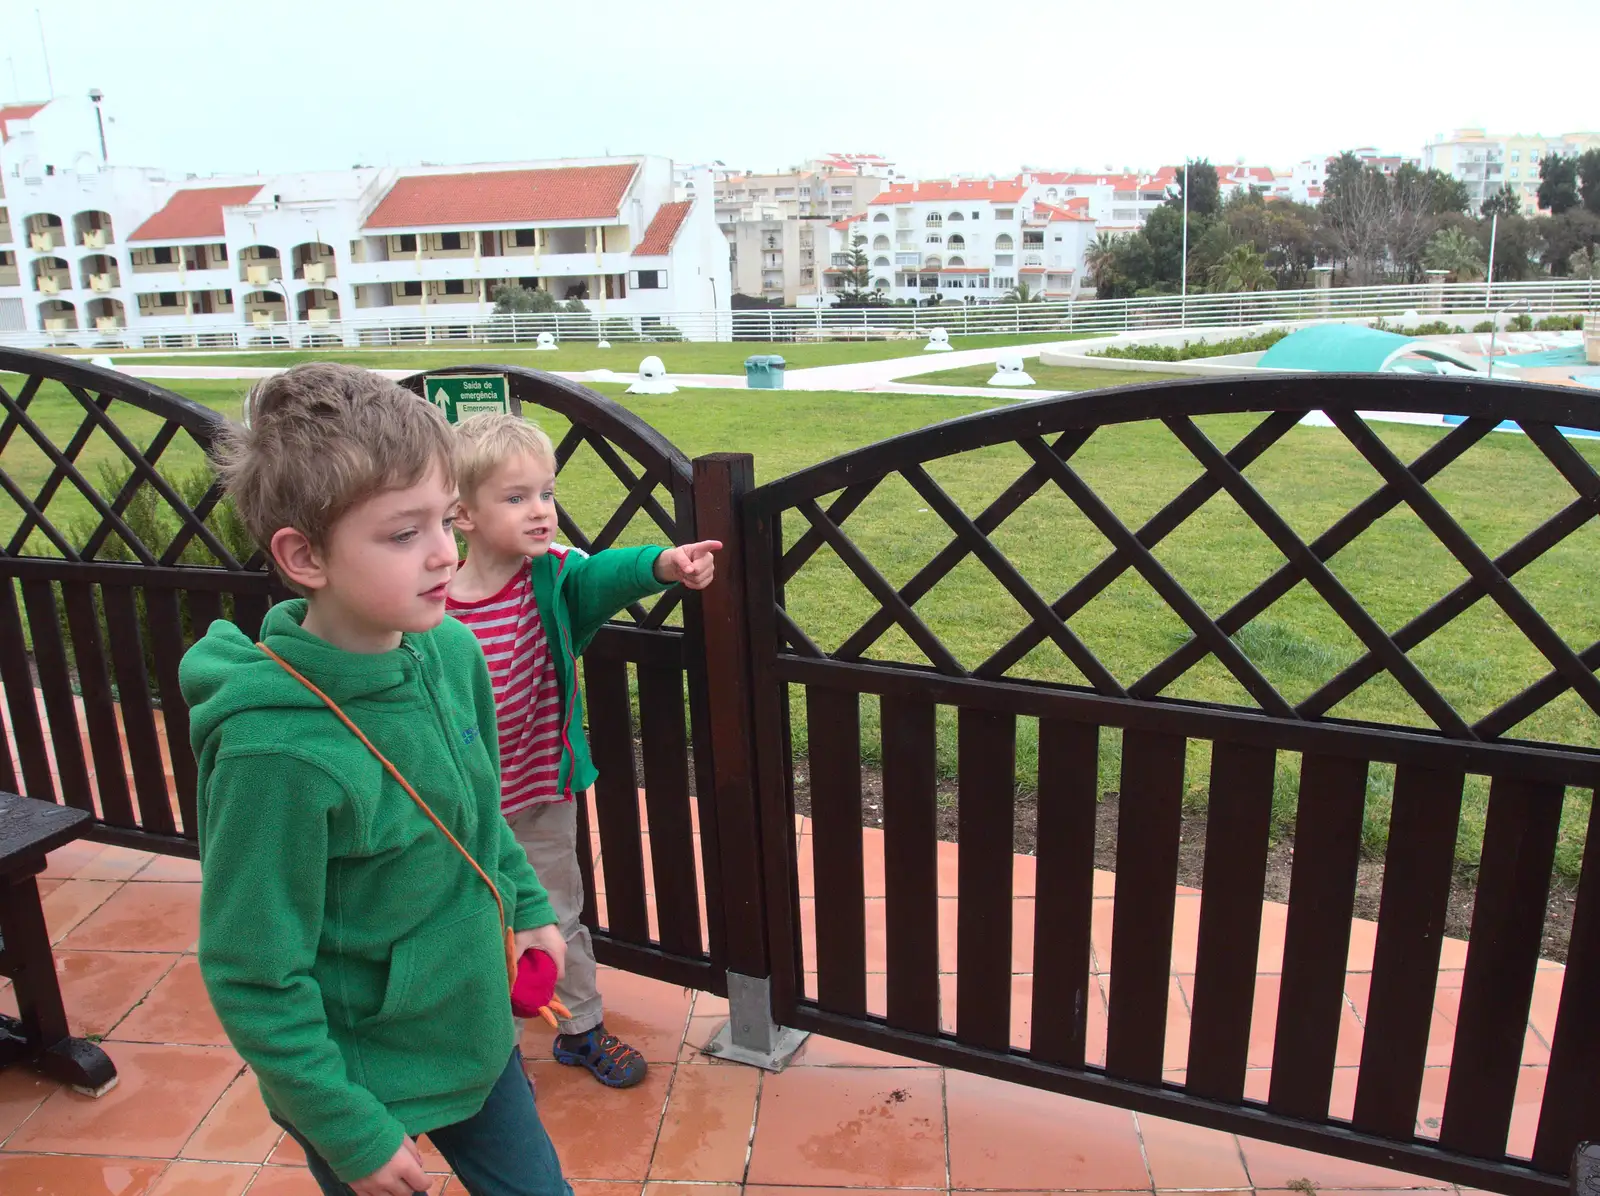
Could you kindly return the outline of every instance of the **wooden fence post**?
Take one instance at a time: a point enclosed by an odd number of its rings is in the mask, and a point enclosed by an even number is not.
[[[705,1049],[709,1053],[778,1071],[785,1065],[806,1036],[777,1025],[773,1017],[773,969],[768,942],[762,823],[758,814],[748,607],[746,599],[742,499],[754,486],[754,462],[750,454],[720,453],[699,457],[693,461],[696,527],[699,538],[721,540],[716,582],[701,595],[708,718],[720,877],[730,1019]],[[768,828],[769,834],[786,834],[789,828]]]

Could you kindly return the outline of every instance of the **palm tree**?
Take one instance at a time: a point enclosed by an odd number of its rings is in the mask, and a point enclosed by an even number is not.
[[[1043,292],[1033,292],[1026,282],[1019,280],[1016,284],[1003,298],[1003,302],[1013,304],[1022,304],[1043,301]]]
[[[1244,292],[1274,289],[1275,281],[1261,256],[1251,245],[1236,245],[1220,258],[1209,272],[1209,280],[1213,290],[1219,292]]]
[[[1424,264],[1428,269],[1448,271],[1453,281],[1471,281],[1484,277],[1484,267],[1479,244],[1475,238],[1459,229],[1447,228],[1436,233],[1426,246],[1423,257]]]
[[[1113,270],[1118,248],[1118,239],[1111,234],[1102,230],[1086,248],[1085,255],[1085,265],[1092,279],[1097,283],[1110,274]]]

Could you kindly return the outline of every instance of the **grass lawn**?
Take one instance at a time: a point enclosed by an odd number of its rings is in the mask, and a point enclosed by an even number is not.
[[[516,365],[547,370],[585,370],[608,368],[630,373],[646,355],[657,355],[673,373],[743,373],[745,358],[755,355],[782,355],[790,369],[921,355],[925,339],[911,340],[819,343],[705,342],[616,343],[611,349],[599,349],[592,342],[567,341],[554,351],[535,351],[525,341],[515,345],[442,344],[412,349],[379,348],[180,355],[153,353],[111,353],[114,359],[164,364],[266,366],[287,366],[310,360],[348,362],[376,369],[427,368],[475,362]],[[1036,333],[1030,334],[951,337],[957,348],[1047,344],[1075,338],[1064,335]]]
[[[1106,369],[1049,366],[1040,364],[1036,358],[1024,358],[1024,367],[1042,391],[1076,391],[1191,378],[1193,375]],[[901,381],[952,386],[984,386],[995,373],[994,366],[985,364],[916,375]]]
[[[994,405],[978,399],[910,395],[686,390],[671,396],[622,396],[620,386],[601,386],[691,455],[732,450],[753,452],[763,482],[857,446]],[[1493,433],[1430,483],[1431,492],[1487,552],[1497,555],[1573,499],[1573,492],[1524,436]],[[1391,513],[1330,562],[1332,570],[1386,630],[1396,630],[1464,579],[1464,572],[1406,508]],[[1544,675],[1548,667],[1493,603],[1481,602],[1409,655],[1470,722]],[[1375,473],[1334,429],[1299,427],[1250,467],[1246,474],[1304,541],[1312,539],[1380,483]],[[1279,566],[1282,557],[1232,502],[1215,498],[1154,550],[1163,565],[1215,616]],[[1073,458],[1074,467],[1126,524],[1136,528],[1200,473],[1199,467],[1164,426],[1141,424],[1102,428]],[[1242,649],[1293,703],[1362,654],[1355,638],[1317,595],[1303,584],[1238,635]],[[1048,601],[1060,595],[1110,550],[1107,543],[1059,491],[1037,494],[993,533],[992,540]],[[1070,626],[1126,685],[1188,639],[1190,632],[1138,576],[1128,572],[1073,618]],[[1018,604],[970,558],[918,603],[917,611],[965,667],[974,668],[1028,622]],[[845,531],[893,584],[903,585],[952,535],[903,480],[887,479],[844,525]],[[1515,578],[1515,583],[1575,649],[1600,639],[1600,613],[1592,581],[1600,564],[1600,528],[1593,520]],[[836,649],[877,607],[832,551],[823,551],[786,587],[791,616],[824,649]],[[1016,446],[998,446],[928,463],[929,473],[973,516],[1027,468]],[[561,474],[562,501],[590,533],[604,524],[623,494],[620,486],[587,448]],[[1600,718],[1569,693],[1517,729],[1519,736],[1600,747]],[[1418,726],[1429,725],[1396,683],[1380,677],[1344,700],[1334,714]],[[1223,667],[1208,659],[1169,689],[1170,696],[1251,705]],[[48,460],[19,432],[0,456],[0,465],[31,495],[49,472]],[[49,390],[32,404],[33,417],[61,444],[77,426],[81,409],[63,391]],[[1470,777],[1458,853],[1462,865],[1475,865],[1481,845],[1488,785]],[[1571,877],[1580,862],[1589,793],[1569,793],[1557,869]],[[1371,771],[1367,847],[1378,852],[1385,840],[1392,772],[1379,765]],[[1049,642],[1025,658],[1011,674],[1076,684],[1082,678]],[[1374,427],[1400,458],[1411,461],[1444,433],[1434,429],[1379,424]],[[183,381],[176,387],[201,402],[234,413],[246,382]],[[1275,824],[1280,834],[1291,828],[1299,759],[1283,752]],[[1256,418],[1227,416],[1201,420],[1202,429],[1222,448],[1232,447]],[[1037,749],[1037,724],[1019,725],[1018,784],[1031,789]],[[1187,782],[1191,807],[1206,803],[1208,749],[1194,743]],[[920,661],[921,654],[895,629],[869,651],[875,658]],[[158,421],[118,405],[112,411],[137,443],[147,443]],[[50,505],[51,517],[64,524],[90,508],[70,487]],[[1102,735],[1104,788],[1117,789],[1118,735]],[[199,452],[185,442],[170,448],[162,466],[178,472],[201,465]],[[942,710],[941,766],[954,768],[954,719]],[[877,703],[863,703],[864,751],[876,755]],[[97,433],[80,458],[87,465],[114,457],[115,448]],[[628,544],[660,539],[642,515],[621,538]],[[20,513],[0,503],[0,532],[10,538]],[[1576,450],[1600,467],[1600,443],[1576,440]],[[551,413],[542,421],[558,440],[566,423]],[[803,702],[796,697],[797,745],[803,745]],[[802,519],[792,514],[783,521],[791,543]],[[1118,379],[1146,381],[1153,375],[1118,373]]]

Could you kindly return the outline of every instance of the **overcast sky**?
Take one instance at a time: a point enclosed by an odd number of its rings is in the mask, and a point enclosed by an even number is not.
[[[1362,144],[1414,156],[1427,139],[1463,125],[1543,134],[1600,126],[1600,93],[1591,52],[1600,32],[1598,0],[1549,0],[1526,12],[1501,0],[1140,1],[1120,3],[863,0],[845,4],[774,4],[753,0],[382,0],[262,0],[247,4],[205,0],[0,0],[0,99],[44,98],[49,91],[34,10],[42,15],[56,95],[104,90],[113,160],[205,173],[646,153],[744,168],[780,168],[829,150],[878,152],[923,178],[955,171],[1013,173],[1018,167],[1149,168],[1191,155],[1280,166]]]

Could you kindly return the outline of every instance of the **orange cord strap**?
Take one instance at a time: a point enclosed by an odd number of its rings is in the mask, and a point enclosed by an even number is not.
[[[504,936],[509,984],[515,985],[517,973],[517,959],[514,934],[507,921],[503,899],[497,886],[468,851],[462,845],[397,769],[327,694],[262,642],[255,645],[322,701],[333,713],[372,753],[389,773],[401,786],[417,806],[467,861],[489,889],[495,900]]]

